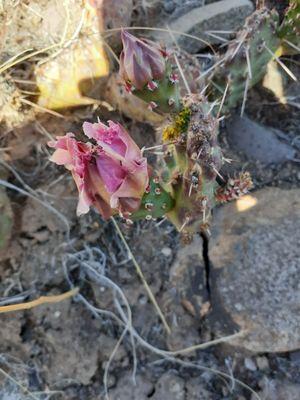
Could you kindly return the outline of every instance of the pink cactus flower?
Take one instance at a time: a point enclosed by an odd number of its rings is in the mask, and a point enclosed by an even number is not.
[[[147,161],[142,155],[141,151],[122,126],[110,121],[108,127],[100,122],[94,124],[86,122],[82,125],[84,132],[89,138],[94,140],[97,144],[85,143],[76,140],[72,132],[62,137],[58,137],[56,141],[50,142],[49,146],[56,149],[50,160],[59,165],[63,165],[71,172],[79,192],[79,200],[77,210],[78,215],[87,213],[92,205],[96,208],[105,219],[118,212],[122,215],[126,216],[138,209],[142,197],[149,183]]]
[[[139,39],[122,29],[121,35],[123,46],[123,50],[120,56],[120,70],[119,72],[121,77],[125,83],[129,83],[137,89],[142,90],[149,83],[151,87],[151,90],[155,90],[153,82],[155,80],[161,80],[164,76],[166,69],[166,61],[167,53],[159,46],[154,42],[144,39]]]

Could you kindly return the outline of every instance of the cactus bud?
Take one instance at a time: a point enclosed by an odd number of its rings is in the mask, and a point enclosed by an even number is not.
[[[139,39],[122,29],[121,35],[123,46],[123,50],[120,57],[120,75],[124,81],[129,83],[141,91],[148,84],[151,91],[155,89],[153,83],[154,80],[161,80],[164,76],[166,68],[166,59],[164,51],[157,45],[153,42],[143,39]]]
[[[149,104],[151,111],[155,108],[159,111],[165,113],[177,113],[181,108],[178,81],[178,77],[173,71],[168,58],[168,54],[157,44],[149,40],[137,38],[126,31],[122,30],[121,36],[123,45],[123,50],[120,56],[120,67],[119,74],[124,83],[126,89]]]

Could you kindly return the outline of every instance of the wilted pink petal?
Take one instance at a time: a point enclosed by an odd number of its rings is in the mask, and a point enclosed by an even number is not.
[[[119,201],[131,198],[137,200],[141,199],[148,185],[149,181],[148,176],[148,172],[146,158],[140,164],[135,166],[135,169],[131,173],[127,173],[127,175],[118,189],[112,194],[111,201],[111,206],[116,207]],[[133,209],[128,211],[134,211]]]
[[[108,126],[100,122],[94,124],[86,122],[83,125],[83,129],[88,138],[95,140],[97,144],[79,142],[71,133],[59,138],[55,141],[48,144],[56,149],[51,158],[52,161],[59,165],[63,165],[71,172],[79,193],[79,200],[77,210],[78,215],[87,213],[91,205],[97,208],[103,217],[107,218],[119,211],[123,215],[130,213],[138,208],[142,197],[149,183],[147,161],[142,155],[141,151],[122,126],[110,121]]]
[[[110,193],[114,193],[118,189],[122,183],[126,175],[126,173],[123,168],[121,168],[119,162],[106,155],[101,155],[101,157],[98,157],[96,162],[98,171],[101,171],[101,175],[106,185],[107,189]]]
[[[133,198],[140,200],[148,184],[148,179],[147,161],[142,155],[141,151],[124,128],[119,124],[109,121],[107,126],[101,123],[97,123],[93,124],[86,122],[83,125],[84,132],[89,138],[93,138],[103,150],[104,154],[99,154],[96,161],[99,172],[105,184],[106,188],[111,194],[111,201],[110,203],[112,208],[118,208],[120,204],[121,198]]]
[[[50,159],[52,161],[59,165],[63,165],[71,172],[79,193],[79,199],[77,209],[77,214],[79,215],[87,213],[91,205],[95,205],[98,188],[96,190],[93,183],[95,171],[97,171],[97,167],[92,168],[93,149],[91,144],[77,141],[72,133],[70,133],[65,136],[58,137],[56,141],[48,143],[50,147],[56,148],[56,150]],[[103,190],[101,194],[102,198],[104,197],[106,202],[110,203],[110,195],[106,192],[103,182],[102,184]],[[99,188],[99,181],[96,182]],[[107,217],[107,209],[106,214]]]

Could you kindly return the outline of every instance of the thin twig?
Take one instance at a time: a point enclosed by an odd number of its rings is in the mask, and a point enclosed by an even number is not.
[[[114,302],[119,314],[119,317],[113,312],[97,308],[90,303],[79,293],[77,297],[91,312],[96,318],[101,318],[103,316],[112,318],[116,323],[124,327],[128,327],[129,333],[137,340],[140,345],[149,351],[164,358],[164,360],[170,361],[186,367],[194,368],[203,371],[209,371],[221,377],[234,381],[254,394],[256,399],[261,400],[257,393],[250,387],[241,381],[223,372],[191,362],[185,363],[179,359],[175,358],[176,355],[185,354],[196,350],[200,350],[219,343],[228,342],[237,337],[243,336],[248,332],[242,331],[232,335],[217,339],[205,343],[199,344],[183,349],[177,350],[174,352],[160,349],[152,345],[142,338],[132,326],[131,311],[129,303],[126,297],[120,287],[116,285],[113,281],[98,272],[86,262],[78,260],[79,259],[71,254],[69,256],[79,261],[81,265],[91,271],[96,282],[109,287],[118,293],[123,301],[121,305],[117,297],[114,298]],[[64,266],[68,282],[72,288],[73,286],[69,278],[66,270],[66,266]],[[124,305],[128,315],[125,314]],[[88,277],[92,278],[91,273]]]
[[[214,33],[207,31],[203,32],[208,36],[210,36],[218,40],[219,40],[224,43],[228,43],[229,41],[229,40],[219,36],[220,35],[217,35]]]
[[[10,62],[6,62],[0,66],[0,74],[4,72],[6,70],[17,64],[26,60],[32,58],[32,57],[45,52],[49,50],[53,49],[59,46],[60,45],[56,43],[49,46],[35,51],[20,58],[16,59],[15,60],[13,56],[9,61]]]
[[[32,392],[28,391],[30,390],[24,386],[11,376],[5,371],[0,367],[0,373],[6,377],[7,379],[11,381],[23,391],[23,393],[27,394],[29,397],[35,400],[40,400],[40,398],[35,396]]]
[[[174,34],[176,34],[190,38],[205,44],[212,50],[215,55],[217,53],[216,52],[212,45],[208,42],[194,35],[189,34],[181,31],[164,29],[165,28],[147,27],[143,26],[135,27],[130,27],[126,26],[128,27],[116,28],[108,29],[103,31],[103,33],[109,33],[107,34],[119,32],[123,29],[128,30],[147,30],[152,31],[165,32],[169,33],[170,31]]]
[[[41,106],[35,103],[23,98],[22,98],[19,100],[23,103],[30,105],[30,106],[35,108],[39,110],[50,114],[59,118],[66,119],[66,117],[59,113],[49,109]]]
[[[0,314],[3,313],[26,310],[39,306],[39,305],[56,303],[60,302],[68,298],[75,296],[78,292],[78,288],[75,288],[65,293],[58,295],[42,296],[37,299],[27,302],[2,306],[0,306]]]
[[[142,271],[131,250],[119,226],[113,216],[111,219],[114,225],[116,230],[122,241],[134,265],[136,269],[136,271],[142,281],[143,284],[151,301],[153,304],[168,334],[170,334],[171,330],[158,304],[145,278]]]

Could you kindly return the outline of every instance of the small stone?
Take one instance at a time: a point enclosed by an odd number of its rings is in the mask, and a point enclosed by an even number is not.
[[[170,1],[165,1],[164,4],[164,9],[167,13],[171,13],[175,10],[176,6],[176,5],[172,0]]]
[[[204,380],[202,374],[202,379],[198,377],[192,378],[186,382],[186,400],[213,400],[217,398],[217,397],[216,393],[213,393],[205,389],[205,385]]]
[[[244,362],[245,368],[253,372],[254,371],[258,370],[257,369],[255,362],[250,358],[245,358]]]
[[[161,253],[166,257],[167,257],[171,256],[172,252],[172,249],[168,247],[164,247],[161,249]]]
[[[150,394],[153,390],[153,384],[144,377],[140,375],[136,375],[136,383],[135,385],[132,379],[132,376],[129,372],[122,376],[118,379],[117,384],[115,388],[110,390],[109,395],[110,400],[147,400]]]
[[[257,160],[266,165],[273,163],[282,163],[295,157],[295,149],[287,144],[278,139],[283,136],[282,132],[260,125],[246,117],[241,117],[235,116],[227,126],[228,138],[229,144],[235,149],[242,152],[250,159]]]
[[[184,400],[185,398],[184,380],[178,376],[177,376],[175,372],[170,371],[167,373],[163,374],[156,384],[155,388],[155,392],[152,398],[154,400]]]
[[[256,359],[256,363],[259,369],[261,370],[265,370],[269,369],[269,362],[267,358],[268,357],[263,356],[261,357],[257,357]]]
[[[143,305],[147,304],[148,300],[148,299],[145,295],[141,295],[138,299],[139,304]]]

